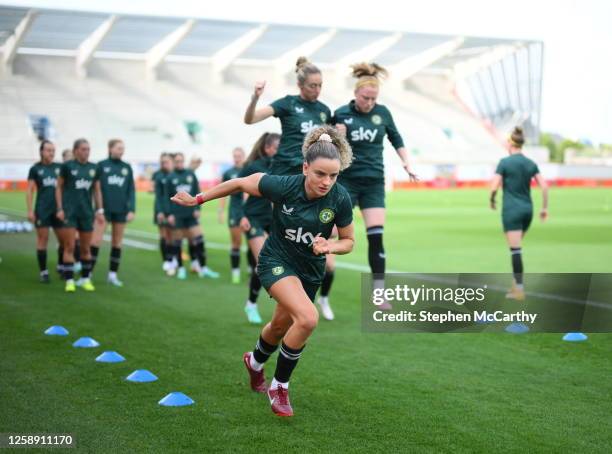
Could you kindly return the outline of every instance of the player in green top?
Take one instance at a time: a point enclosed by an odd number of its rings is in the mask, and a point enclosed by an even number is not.
[[[535,162],[523,155],[522,148],[525,142],[524,134],[521,127],[515,127],[508,139],[508,146],[509,156],[501,159],[498,165],[491,185],[490,206],[494,211],[496,207],[496,193],[503,184],[503,196],[502,223],[508,245],[510,249],[514,279],[512,287],[506,296],[508,299],[524,300],[525,296],[523,284],[522,239],[526,233],[531,223],[533,215],[533,207],[530,190],[531,180],[535,180],[542,190],[543,201],[540,216],[542,221],[547,220],[548,191],[546,182],[540,173],[538,167]]]
[[[94,219],[94,211],[92,205],[92,197],[95,198],[96,209],[95,216],[97,222],[103,222],[104,211],[100,187],[96,177],[96,165],[88,161],[90,153],[90,145],[86,139],[76,139],[73,148],[73,154],[75,159],[64,163],[61,167],[56,189],[57,218],[64,223],[60,233],[62,243],[64,247],[64,276],[66,280],[65,291],[70,292],[75,292],[74,271],[74,252],[76,231],[79,233],[82,268],[81,275],[81,287],[87,291],[94,291],[95,289],[90,279],[91,265],[91,253],[90,248],[92,236]]]
[[[387,137],[399,156],[403,167],[412,181],[416,181],[417,177],[412,171],[408,161],[408,154],[401,136],[387,107],[377,103],[380,87],[380,78],[387,76],[387,71],[375,63],[359,63],[352,66],[353,76],[357,79],[354,90],[354,99],[347,104],[338,108],[334,113],[333,122],[340,131],[344,133],[353,150],[354,160],[350,167],[340,175],[339,181],[349,192],[354,207],[359,205],[364,221],[368,242],[368,260],[374,279],[374,286],[381,286],[386,267],[385,252],[383,244],[383,235],[385,219],[385,178],[383,158],[384,138]],[[323,314],[331,310],[328,299],[330,282],[327,287],[323,287],[319,301]],[[391,309],[386,302],[380,309]]]
[[[183,265],[182,252],[182,241],[185,237],[193,247],[200,266],[199,277],[219,278],[219,274],[207,267],[206,258],[205,243],[202,230],[199,223],[200,215],[200,207],[184,207],[173,204],[169,204],[167,220],[173,231],[173,255],[178,263],[177,277],[182,280],[186,279],[187,273]],[[196,195],[199,191],[199,185],[197,177],[194,171],[185,167],[185,158],[182,152],[174,154],[174,170],[167,178],[165,194],[174,194],[181,191]]]
[[[169,196],[166,192],[167,177],[173,170],[173,158],[171,153],[163,152],[160,157],[160,168],[153,173],[152,177],[154,197],[154,213],[153,222],[158,226],[160,250],[163,262],[162,269],[170,275],[174,275],[177,265],[173,263],[172,236],[172,230],[167,222],[167,217],[169,213]]]
[[[246,200],[243,205],[243,216],[240,222],[241,229],[246,233],[249,249],[255,261],[254,265],[257,265],[259,254],[270,231],[272,219],[272,205],[267,198],[245,194]],[[243,178],[256,173],[269,173],[271,161],[277,152],[279,146],[280,136],[275,133],[264,133],[257,141],[247,159],[244,167],[238,176]],[[261,283],[257,273],[253,272],[250,277],[248,298],[244,309],[249,322],[255,324],[260,324],[262,320],[258,311],[257,302],[258,295],[261,288]]]
[[[275,101],[270,105],[256,109],[257,103],[264,90],[265,81],[256,83],[253,95],[245,113],[244,120],[245,124],[254,124],[273,116],[280,119],[282,130],[282,134],[278,152],[273,161],[271,173],[277,175],[290,175],[301,174],[303,158],[301,148],[305,137],[312,129],[331,122],[331,112],[329,108],[318,100],[322,86],[322,77],[320,69],[304,57],[300,57],[296,62],[297,84],[300,91],[299,95],[288,95]]]
[[[109,272],[107,278],[108,283],[121,288],[123,284],[117,277],[121,256],[121,249],[126,223],[134,220],[135,206],[135,188],[132,167],[122,160],[125,149],[124,141],[118,139],[111,139],[108,143],[108,158],[97,163],[96,176],[99,182],[102,194],[105,222],[96,223],[91,247],[92,261],[92,273],[95,266],[106,227],[106,223],[110,222],[112,227],[111,240],[111,247],[109,263]]]
[[[49,275],[47,265],[47,249],[49,234],[49,227],[53,228],[59,244],[58,228],[63,225],[56,217],[55,192],[61,165],[53,162],[55,154],[55,147],[53,143],[44,139],[39,146],[40,161],[31,167],[28,174],[28,182],[26,199],[28,218],[36,227],[37,239],[37,257],[39,268],[39,277],[41,282],[49,284]],[[37,193],[35,206],[33,210],[33,192]]]
[[[347,254],[353,249],[354,237],[350,198],[345,189],[335,183],[340,172],[351,163],[351,151],[346,141],[333,127],[325,126],[311,131],[303,145],[304,160],[303,174],[291,176],[275,176],[256,173],[244,178],[233,179],[194,197],[184,192],[175,195],[171,200],[182,205],[193,206],[240,191],[256,196],[263,196],[274,203],[272,230],[261,252],[257,272],[264,286],[277,303],[272,320],[264,327],[254,350],[244,354],[243,359],[250,376],[251,387],[254,391],[267,392],[273,412],[280,416],[293,416],[288,394],[288,382],[307,340],[317,325],[318,313],[312,302],[324,274],[326,254]],[[281,344],[273,381],[269,389],[266,385],[263,368],[265,363],[277,348]],[[328,240],[335,225],[338,229],[339,239],[335,241]]]
[[[232,271],[232,281],[235,285],[240,283],[240,248],[242,240],[242,234],[240,226],[240,221],[242,217],[242,193],[231,194],[230,199],[228,217],[228,226],[230,233],[231,246],[230,257],[230,263]],[[244,165],[245,157],[245,151],[240,147],[236,147],[232,152],[232,156],[234,165],[225,171],[222,176],[222,181],[228,181],[232,179],[237,178]],[[218,214],[219,223],[224,224],[225,207],[227,198],[219,199]]]

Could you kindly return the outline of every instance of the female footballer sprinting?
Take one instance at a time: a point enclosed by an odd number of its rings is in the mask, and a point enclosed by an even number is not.
[[[547,218],[548,192],[547,185],[535,162],[523,155],[522,150],[525,140],[522,128],[516,126],[508,139],[508,146],[509,156],[500,160],[491,186],[490,205],[492,209],[496,209],[496,193],[503,183],[503,198],[502,221],[503,227],[511,255],[514,280],[512,287],[506,296],[508,299],[524,300],[525,296],[523,284],[523,270],[521,242],[531,223],[533,215],[533,206],[530,191],[530,182],[534,178],[542,190],[543,202],[540,217],[543,222]]]
[[[325,254],[346,254],[352,251],[354,243],[351,200],[345,189],[335,183],[339,173],[350,165],[352,153],[346,140],[332,127],[322,126],[310,132],[303,145],[303,174],[291,176],[276,176],[259,173],[225,182],[205,193],[193,197],[183,191],[171,198],[176,204],[195,206],[240,191],[267,198],[274,203],[272,229],[260,254],[257,273],[263,285],[277,303],[272,319],[263,329],[254,350],[244,354],[243,359],[250,377],[251,388],[258,392],[267,392],[273,412],[280,416],[293,416],[288,394],[288,382],[306,343],[318,323],[318,312],[312,303],[325,271]],[[267,387],[263,370],[264,364],[281,344],[272,386]],[[334,241],[329,240],[334,225],[338,229],[339,239]]]

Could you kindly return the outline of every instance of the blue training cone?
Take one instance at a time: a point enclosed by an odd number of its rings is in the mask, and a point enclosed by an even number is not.
[[[572,332],[574,333],[568,333],[564,335],[562,339],[565,341],[573,342],[577,342],[584,341],[588,339],[588,336],[582,333],[576,332]]]
[[[105,352],[104,352],[96,358],[96,362],[113,363],[122,362],[126,359],[121,355],[114,351],[107,351]]]
[[[195,403],[191,398],[184,394],[180,392],[172,392],[167,395],[159,401],[159,405],[166,406],[184,406],[191,405]]]
[[[154,374],[147,370],[136,370],[127,377],[126,378],[127,381],[136,382],[138,383],[151,382],[158,380],[158,377],[154,375]]]
[[[522,323],[512,323],[505,328],[505,331],[514,334],[522,334],[528,332],[529,330],[528,326]]]
[[[73,343],[73,347],[86,348],[91,348],[98,347],[100,344],[94,339],[90,337],[82,337]]]
[[[58,325],[54,325],[45,330],[44,334],[49,335],[67,336],[69,333],[67,329],[63,327]]]

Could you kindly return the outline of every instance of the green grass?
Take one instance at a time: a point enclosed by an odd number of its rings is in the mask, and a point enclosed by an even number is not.
[[[80,450],[91,452],[155,451],[272,452],[365,452],[380,451],[435,452],[548,451],[609,452],[612,441],[612,335],[592,335],[585,344],[562,343],[558,334],[366,334],[360,330],[359,273],[340,267],[331,297],[337,318],[333,323],[322,321],[310,341],[290,385],[295,417],[288,420],[273,416],[265,397],[249,392],[240,355],[254,346],[259,329],[248,325],[242,311],[247,287],[230,285],[227,251],[209,248],[210,265],[224,274],[218,282],[190,279],[182,283],[161,274],[158,252],[126,247],[120,273],[125,289],[110,288],[102,281],[107,267],[108,246],[103,247],[96,274],[98,290],[93,294],[65,295],[57,278],[48,287],[37,283],[33,234],[0,234],[0,432],[58,432],[75,434]],[[487,192],[479,190],[398,192],[389,195],[385,239],[389,269],[418,272],[507,272],[511,264],[497,214],[487,210]],[[545,225],[536,220],[523,246],[527,272],[612,272],[612,193],[605,189],[565,189],[551,191],[551,218]],[[140,194],[137,217],[128,237],[155,245],[140,232],[155,233],[151,220],[151,196]],[[208,242],[228,243],[227,229],[215,221],[215,205],[204,209],[204,225]],[[356,218],[357,244],[353,254],[338,259],[340,263],[367,264],[366,243],[361,220]],[[170,391],[183,391],[197,401],[195,406],[174,409],[157,406],[157,401]],[[148,384],[129,384],[122,379],[139,367],[152,370],[161,380]],[[0,212],[23,211],[24,194],[0,193]],[[127,362],[113,365],[95,363],[94,358],[103,350],[116,350],[127,358]],[[102,344],[99,349],[73,349],[70,344],[79,336],[92,336]],[[67,339],[43,336],[43,330],[56,323],[71,330]],[[274,304],[263,294],[260,298],[263,318],[269,317]],[[267,368],[270,377],[274,360]]]

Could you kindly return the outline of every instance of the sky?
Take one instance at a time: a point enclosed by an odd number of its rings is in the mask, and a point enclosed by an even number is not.
[[[170,16],[183,16],[230,20],[382,30],[507,38],[543,40],[545,53],[542,116],[542,129],[576,139],[588,139],[596,143],[612,143],[612,0],[516,0],[512,1],[488,0],[424,0],[419,1],[405,0],[303,0],[298,2],[289,0],[229,0],[223,1],[181,0],[0,0],[0,4],[22,6]]]

